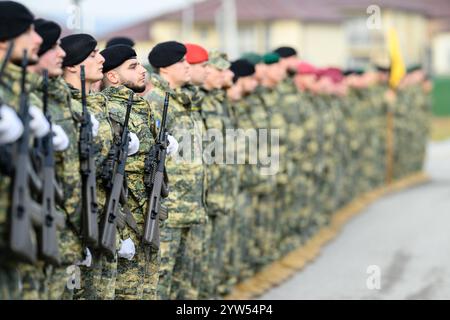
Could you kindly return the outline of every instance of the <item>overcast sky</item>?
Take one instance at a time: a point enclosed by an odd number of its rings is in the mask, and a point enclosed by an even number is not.
[[[83,21],[85,29],[97,36],[116,29],[168,11],[182,7],[189,1],[187,0],[82,0],[81,2]],[[72,0],[15,0],[24,4],[33,11],[37,17],[50,18],[55,20],[66,27],[73,25],[73,17],[74,9]]]

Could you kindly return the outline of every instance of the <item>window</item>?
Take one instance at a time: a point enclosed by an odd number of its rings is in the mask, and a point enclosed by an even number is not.
[[[344,27],[348,43],[352,46],[365,46],[371,44],[371,40],[370,31],[367,27],[366,22],[366,18],[353,18],[347,21],[346,20]]]
[[[257,37],[255,27],[251,25],[247,25],[249,26],[239,26],[238,30],[239,36],[239,48],[240,52],[244,52],[255,51],[257,50]]]

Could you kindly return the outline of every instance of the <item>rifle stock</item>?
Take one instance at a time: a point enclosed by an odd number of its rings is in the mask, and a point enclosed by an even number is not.
[[[128,155],[129,137],[128,123],[133,103],[133,92],[131,92],[128,100],[126,113],[122,131],[122,137],[112,164],[113,171],[110,185],[112,185],[111,191],[109,192],[105,208],[105,212],[102,224],[100,246],[102,250],[110,256],[114,256],[116,251],[116,242],[117,226],[120,213],[120,203],[124,201],[126,202],[126,195],[124,189],[125,168]]]
[[[48,135],[42,139],[43,160],[42,164],[43,178],[43,191],[41,203],[43,220],[40,238],[41,242],[40,247],[40,255],[44,261],[54,265],[60,265],[60,257],[57,233],[57,229],[63,227],[65,222],[64,216],[56,210],[55,201],[55,168],[53,144],[53,135],[51,129]],[[44,106],[44,113],[50,124],[50,129],[52,128],[51,116],[48,110],[48,74],[47,70],[44,70],[43,102]],[[61,189],[58,185],[56,189]]]
[[[8,218],[9,240],[9,247],[11,252],[18,260],[30,263],[36,263],[38,249],[36,235],[33,224],[39,225],[42,221],[37,217],[40,216],[32,213],[37,209],[41,213],[39,206],[36,208],[32,205],[33,201],[30,195],[28,180],[28,172],[27,168],[31,167],[29,155],[30,129],[29,125],[30,117],[29,112],[28,95],[26,91],[26,69],[28,64],[27,57],[27,50],[24,51],[22,62],[21,88],[20,99],[20,108],[19,115],[22,121],[24,127],[24,131],[21,137],[14,146],[16,158],[14,160],[15,165],[11,187],[11,198]]]
[[[98,207],[96,191],[96,166],[94,157],[93,142],[92,125],[89,113],[87,109],[85,71],[85,66],[81,65],[81,84],[82,106],[82,122],[80,128],[79,152],[80,156],[80,171],[82,179],[82,211],[81,222],[82,220],[81,232],[84,243],[88,246],[94,247],[98,247]]]
[[[169,93],[166,93],[164,103],[163,116],[158,139],[150,151],[146,164],[146,184],[148,196],[143,238],[142,241],[144,245],[149,245],[158,250],[160,246],[160,236],[159,223],[161,211],[165,210],[161,203],[162,192],[168,194],[164,184],[165,162],[167,152],[166,148],[168,143],[167,136],[166,123],[169,101]]]

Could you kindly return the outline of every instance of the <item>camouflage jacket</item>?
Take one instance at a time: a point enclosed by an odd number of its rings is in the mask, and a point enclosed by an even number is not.
[[[206,222],[205,201],[205,197],[204,193],[206,180],[205,167],[203,162],[202,145],[203,126],[201,122],[195,120],[195,115],[191,109],[190,100],[188,96],[179,91],[177,92],[170,88],[168,83],[158,75],[152,73],[151,80],[154,87],[145,97],[149,102],[152,110],[155,110],[155,116],[157,127],[160,126],[165,96],[166,92],[170,92],[170,99],[166,126],[168,131],[179,143],[179,148],[178,153],[168,158],[166,162],[166,168],[169,178],[169,184],[170,192],[168,198],[164,201],[169,211],[169,216],[165,224],[170,227],[188,227],[192,225]]]
[[[229,205],[232,203],[230,198],[232,195],[230,182],[227,178],[229,174],[229,169],[226,163],[227,159],[226,138],[226,127],[230,126],[224,104],[224,95],[222,90],[215,90],[209,91],[201,89],[205,96],[202,106],[201,115],[207,130],[205,145],[205,151],[214,161],[209,161],[207,167],[208,183],[206,195],[206,201],[209,213],[226,213],[230,211]]]
[[[271,130],[278,130],[279,134],[279,158],[280,168],[276,178],[278,184],[284,184],[288,183],[287,170],[288,157],[287,153],[288,143],[289,127],[282,111],[282,97],[277,87],[273,88],[262,87],[260,90],[260,96],[263,102],[269,116],[269,126]]]
[[[96,168],[97,194],[97,198],[99,213],[103,213],[103,208],[106,202],[107,195],[107,191],[100,177],[102,173],[103,166],[113,142],[113,132],[107,111],[107,97],[100,93],[93,94],[90,94],[86,97],[88,112],[94,116],[99,123],[98,135],[93,140]],[[81,91],[69,85],[71,91],[72,105],[76,107],[77,110],[81,110]],[[101,219],[100,214],[98,219]]]
[[[72,236],[61,235],[67,239],[71,239],[70,250],[63,250],[62,264],[67,265],[81,260],[82,256],[81,241],[79,237],[81,220],[80,218],[81,202],[81,185],[78,148],[79,132],[79,124],[81,120],[81,104],[72,105],[71,94],[68,86],[61,77],[49,79],[48,88],[48,109],[51,116],[52,124],[61,126],[69,138],[70,142],[68,149],[61,152],[55,152],[55,171],[57,179],[63,188],[64,198],[63,208],[61,208],[66,215],[66,227],[62,232],[69,233],[73,233]],[[39,94],[42,95],[42,87],[39,87]]]
[[[21,68],[11,63],[8,63],[5,68],[0,85],[0,99],[5,104],[18,111],[20,107],[21,74]],[[0,174],[0,248],[3,247],[6,235],[7,213],[9,205],[11,179],[9,176]],[[26,89],[29,94],[29,104],[42,109],[42,103],[41,98],[37,96],[34,92],[40,83],[42,78],[36,74],[31,73],[27,73],[26,78]],[[10,162],[14,162],[14,158]]]
[[[130,207],[138,224],[144,224],[144,216],[136,214],[139,211],[144,213],[147,197],[146,189],[144,183],[144,177],[145,159],[155,141],[156,131],[153,114],[147,101],[135,93],[133,96],[133,105],[128,126],[129,131],[137,135],[140,141],[139,150],[136,154],[127,157],[126,171],[127,183],[130,195],[129,199]],[[109,117],[114,128],[116,139],[120,139],[121,132],[127,109],[128,100],[132,91],[124,86],[118,87],[109,87],[101,92],[108,98],[107,109],[109,113]],[[134,210],[139,207],[142,210]]]

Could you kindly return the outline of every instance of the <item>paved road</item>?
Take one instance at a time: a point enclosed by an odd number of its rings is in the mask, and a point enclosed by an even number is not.
[[[282,285],[267,292],[261,299],[450,299],[450,141],[429,144],[426,170],[432,179],[430,183],[387,196],[374,203],[348,223],[337,238],[323,248],[320,257]]]

